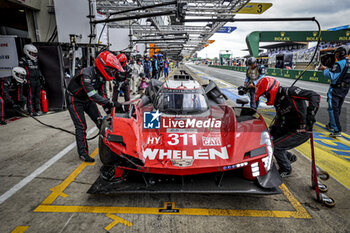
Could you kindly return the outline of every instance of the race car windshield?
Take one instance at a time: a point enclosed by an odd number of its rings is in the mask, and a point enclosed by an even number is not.
[[[161,112],[174,113],[200,113],[206,111],[208,108],[207,102],[205,98],[202,94],[196,93],[162,93],[159,98],[158,105],[158,107]]]

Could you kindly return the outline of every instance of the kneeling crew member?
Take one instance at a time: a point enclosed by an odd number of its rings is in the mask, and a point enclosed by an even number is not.
[[[330,87],[327,94],[328,109],[329,115],[329,123],[327,126],[327,128],[333,131],[330,135],[332,137],[337,137],[341,136],[342,128],[340,124],[340,115],[342,106],[346,96],[348,94],[350,87],[350,60],[347,56],[349,53],[349,48],[343,45],[337,48],[334,52],[335,58],[338,61],[329,69],[323,66],[319,69],[323,70],[324,76],[330,79]]]
[[[296,161],[296,156],[286,151],[301,145],[309,139],[309,132],[306,132],[312,130],[315,121],[315,116],[318,110],[320,101],[320,95],[313,91],[302,89],[298,87],[281,87],[278,81],[272,77],[264,77],[256,83],[255,101],[258,101],[260,96],[264,96],[267,100],[266,105],[274,105],[276,112],[276,118],[273,124],[270,128],[270,132],[274,145],[274,155],[279,166],[279,172],[282,178],[290,176],[292,171],[291,162]]]
[[[21,67],[14,67],[12,70],[12,78],[11,76],[2,78],[0,81],[0,115],[1,119],[0,120],[0,124],[5,125],[6,123],[4,118],[5,116],[5,104],[10,107],[17,109],[18,109],[23,112],[24,107],[26,100],[26,99],[23,95],[23,86],[26,82],[25,76],[26,78],[27,73],[25,69]]]
[[[108,99],[105,90],[106,81],[113,81],[116,70],[123,71],[123,70],[117,58],[113,54],[108,51],[105,51],[100,53],[95,60],[95,66],[88,67],[81,70],[80,74],[75,76],[70,82],[67,89],[66,101],[67,101],[68,108],[76,130],[76,139],[79,158],[86,162],[94,162],[95,160],[89,156],[87,140],[86,139],[86,131],[87,127],[84,113],[85,111],[98,127],[98,119],[101,115],[97,107],[96,103],[102,105],[106,113],[110,114],[113,107],[113,102]]]

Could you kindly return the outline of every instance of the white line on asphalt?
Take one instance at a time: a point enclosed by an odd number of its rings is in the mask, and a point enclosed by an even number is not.
[[[76,142],[74,142],[61,151],[53,157],[40,167],[38,168],[28,176],[23,179],[9,190],[0,196],[0,205],[22,188],[29,183],[35,178],[45,171],[47,169],[75,147],[76,146]],[[94,127],[88,131],[86,135],[89,135],[98,129],[96,128],[98,127]]]

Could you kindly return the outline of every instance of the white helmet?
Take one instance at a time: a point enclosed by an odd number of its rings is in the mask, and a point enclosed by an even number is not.
[[[26,44],[24,47],[24,54],[30,59],[34,61],[38,60],[37,59],[38,50],[37,49],[33,44]]]
[[[23,84],[21,83],[26,83],[26,81],[25,77],[27,74],[26,70],[24,68],[20,67],[14,67],[12,70],[12,76],[17,82]]]

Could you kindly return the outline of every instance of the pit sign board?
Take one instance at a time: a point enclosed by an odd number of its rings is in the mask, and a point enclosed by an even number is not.
[[[218,33],[224,33],[229,34],[235,30],[237,29],[237,27],[225,26],[223,27],[222,27],[217,31],[215,32]]]
[[[265,12],[267,10],[272,6],[272,3],[248,3],[237,12],[233,12],[233,13],[238,14],[261,14]]]

